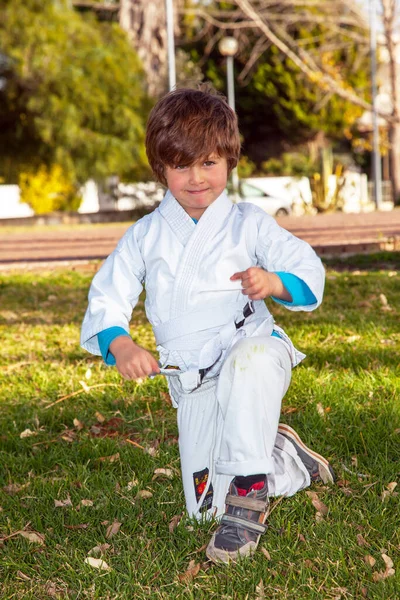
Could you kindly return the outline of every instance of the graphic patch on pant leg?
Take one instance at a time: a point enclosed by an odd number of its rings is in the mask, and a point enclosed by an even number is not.
[[[196,500],[198,503],[207,485],[209,474],[209,470],[210,469],[206,468],[201,471],[193,473],[193,477],[195,490]],[[211,483],[200,507],[200,512],[203,512],[211,508],[213,499],[213,488]]]

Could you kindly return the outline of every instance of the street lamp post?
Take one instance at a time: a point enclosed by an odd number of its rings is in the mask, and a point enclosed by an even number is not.
[[[376,37],[376,21],[377,17],[375,0],[370,0],[370,43],[371,65],[372,95],[372,102],[373,108],[372,112],[373,130],[373,154],[372,152],[373,162],[374,197],[376,208],[378,211],[381,207],[382,199],[382,183],[381,160],[379,145],[379,127],[377,107],[377,80],[376,73],[377,69],[376,62],[376,52],[377,48]]]
[[[226,57],[227,71],[227,90],[228,104],[235,113],[235,103],[234,80],[234,57],[238,50],[238,41],[233,37],[225,37],[220,40],[218,48],[221,54]],[[239,181],[237,169],[236,167],[232,172],[232,184],[234,201],[237,202],[239,198]]]
[[[175,88],[176,84],[175,54],[174,31],[174,19],[173,0],[165,0],[167,35],[168,63],[169,92]]]

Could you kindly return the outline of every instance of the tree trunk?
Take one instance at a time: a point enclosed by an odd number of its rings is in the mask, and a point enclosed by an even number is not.
[[[400,195],[400,104],[399,81],[399,65],[397,59],[397,45],[395,41],[395,26],[397,15],[397,8],[395,0],[382,0],[384,34],[385,34],[388,57],[389,74],[391,91],[392,109],[392,120],[389,124],[389,130],[388,132],[390,145],[389,151],[390,176],[392,185],[394,201],[398,202]]]
[[[389,135],[390,149],[389,154],[390,174],[390,178],[392,183],[393,195],[393,199],[395,203],[399,203],[400,195],[400,123],[396,122],[389,127]]]
[[[167,69],[167,42],[165,5],[164,0],[121,0],[120,7],[120,25],[127,33],[140,58],[146,74],[149,95],[155,97],[160,96],[168,90]]]

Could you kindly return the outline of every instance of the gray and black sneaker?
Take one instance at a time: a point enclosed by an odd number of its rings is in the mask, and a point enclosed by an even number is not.
[[[336,478],[333,470],[328,461],[320,455],[306,446],[294,429],[285,424],[279,424],[278,428],[278,432],[291,442],[295,448],[297,453],[310,475],[311,481],[312,482],[334,483]]]
[[[237,560],[241,557],[251,556],[255,551],[258,545],[260,537],[267,529],[265,523],[268,513],[269,502],[268,497],[268,485],[266,477],[260,489],[251,489],[244,495],[239,494],[235,478],[231,483],[226,499],[226,509],[219,526],[213,535],[206,551],[207,557],[214,562],[222,562],[227,563]]]

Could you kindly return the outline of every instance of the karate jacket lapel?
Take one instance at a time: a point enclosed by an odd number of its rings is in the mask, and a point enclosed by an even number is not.
[[[203,213],[196,226],[191,218],[175,199],[172,194],[168,191],[159,208],[161,214],[169,224],[184,247],[181,260],[175,280],[170,313],[170,319],[175,317],[187,310],[191,286],[191,282],[198,272],[199,266],[207,255],[207,247],[215,235],[221,228],[225,220],[232,210],[234,206],[224,191]]]

